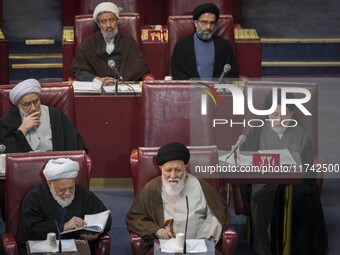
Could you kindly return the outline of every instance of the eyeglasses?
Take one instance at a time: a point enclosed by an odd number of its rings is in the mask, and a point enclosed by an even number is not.
[[[215,26],[217,22],[216,21],[212,21],[198,20],[198,22],[199,22],[204,26],[208,26],[208,24],[211,26]]]
[[[32,103],[35,107],[36,106],[40,103],[40,99],[38,97],[37,99],[30,102],[22,103],[19,101],[19,102],[22,106],[26,108],[30,108],[32,105]]]

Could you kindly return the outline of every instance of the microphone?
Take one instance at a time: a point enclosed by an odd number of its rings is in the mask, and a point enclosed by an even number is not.
[[[188,196],[186,196],[186,205],[187,209],[186,222],[185,229],[184,238],[183,253],[184,254],[186,254],[186,239],[187,233],[188,219],[189,209]]]
[[[55,221],[55,225],[56,225],[59,237],[58,240],[59,240],[58,253],[59,254],[63,253],[62,252],[61,236],[61,235],[60,231],[56,218]]]
[[[243,134],[241,134],[238,139],[238,140],[234,146],[233,145],[232,149],[229,154],[226,158],[225,161],[233,154],[242,143],[246,141],[246,136]]]
[[[231,69],[231,65],[229,64],[225,64],[223,68],[223,71],[219,79],[218,84],[222,84],[222,81],[225,75],[229,74],[228,73]]]
[[[109,67],[114,71],[118,78],[118,80],[124,81],[123,80],[123,78],[118,71],[115,66],[115,61],[113,59],[109,59],[111,60],[107,60],[109,61],[107,62]]]

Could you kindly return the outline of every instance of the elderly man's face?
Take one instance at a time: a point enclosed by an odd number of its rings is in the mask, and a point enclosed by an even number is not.
[[[281,115],[281,105],[278,105],[276,109],[273,113],[269,115],[269,118],[273,120],[273,130],[278,134],[282,134],[286,131],[288,127],[286,127],[282,126],[281,122],[284,120],[289,119],[292,117],[294,112],[289,110],[290,109],[286,108],[286,115]],[[287,122],[286,124],[288,124]]]
[[[209,13],[204,13],[196,20],[194,22],[196,29],[197,34],[200,39],[204,40],[208,40],[211,38],[215,31],[216,25],[216,18],[215,14]]]
[[[27,116],[35,112],[41,111],[40,110],[40,102],[39,95],[35,93],[33,93],[22,97],[17,103],[17,105],[20,110],[24,115],[25,116]]]
[[[174,160],[166,163],[161,166],[160,167],[164,179],[169,183],[177,183],[184,178],[185,170],[186,170],[186,166],[182,160]]]
[[[62,207],[66,207],[71,204],[74,198],[75,190],[75,179],[73,178],[63,178],[65,179],[61,179],[47,182],[49,186],[51,193],[54,198]]]
[[[115,15],[111,12],[105,12],[98,15],[97,19],[97,23],[105,39],[111,40],[118,32],[118,20]]]

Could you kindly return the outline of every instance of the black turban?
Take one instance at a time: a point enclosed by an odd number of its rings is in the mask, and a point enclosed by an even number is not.
[[[170,143],[163,146],[158,150],[157,157],[157,163],[158,165],[162,165],[167,162],[175,160],[181,160],[186,164],[188,163],[190,156],[189,150],[187,148],[184,144],[178,143]]]
[[[196,7],[193,13],[193,20],[198,20],[198,19],[202,14],[207,13],[211,13],[215,14],[216,18],[216,21],[218,21],[219,17],[219,10],[217,6],[215,4],[211,3],[205,3],[207,4],[203,4]]]

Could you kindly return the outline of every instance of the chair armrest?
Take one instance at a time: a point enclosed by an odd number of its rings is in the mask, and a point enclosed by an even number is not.
[[[145,80],[155,80],[155,77],[150,73],[146,73],[148,74],[144,74],[142,78],[143,82]]]
[[[230,225],[227,229],[223,231],[222,236],[222,254],[229,255],[235,254],[237,241],[237,234],[234,228]]]
[[[141,237],[136,234],[132,232],[129,233],[129,234],[131,249],[132,249],[132,253],[135,255],[139,254],[144,243],[144,241]]]
[[[14,235],[10,233],[6,233],[2,235],[2,240],[3,242],[5,255],[19,255],[17,244],[15,240]]]
[[[89,155],[87,153],[86,155],[86,161],[88,169],[88,176],[89,180],[91,176],[92,162],[92,161]]]
[[[94,250],[94,254],[97,255],[110,255],[111,242],[111,238],[110,237],[107,233],[102,233],[104,234],[101,234],[96,242]]]

